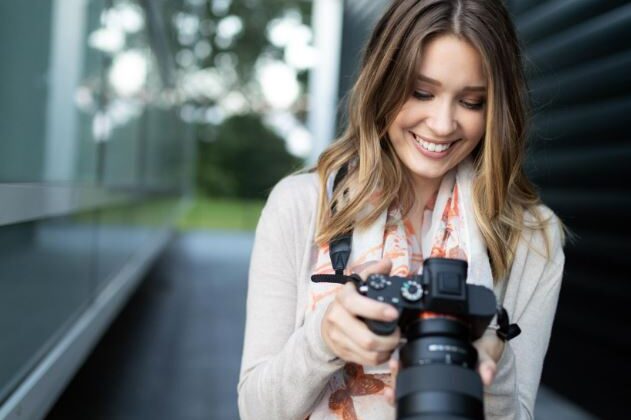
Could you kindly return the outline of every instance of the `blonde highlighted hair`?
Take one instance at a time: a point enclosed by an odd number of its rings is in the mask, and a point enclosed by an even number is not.
[[[519,45],[513,25],[505,8],[499,0],[395,0],[378,22],[366,47],[359,75],[350,93],[348,109],[348,121],[345,131],[319,158],[316,169],[322,185],[319,197],[316,242],[323,244],[356,226],[370,225],[396,200],[405,216],[412,207],[415,195],[407,169],[398,158],[387,136],[387,130],[413,90],[423,44],[433,37],[452,33],[470,42],[481,55],[488,82],[485,136],[473,153],[476,176],[473,190],[476,221],[487,246],[494,278],[498,280],[506,277],[509,273],[518,239],[524,229],[545,229],[547,222],[537,210],[540,200],[537,192],[523,171],[525,151],[528,98]],[[327,197],[326,184],[330,176],[351,161],[355,162],[331,198]],[[380,198],[370,213],[363,212],[369,199],[378,193]],[[524,211],[531,211],[536,221],[526,226]]]

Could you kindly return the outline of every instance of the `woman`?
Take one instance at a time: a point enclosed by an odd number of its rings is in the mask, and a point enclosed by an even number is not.
[[[239,406],[242,419],[315,419],[334,418],[382,419],[394,417],[393,379],[397,369],[396,352],[401,332],[384,337],[372,333],[359,318],[389,321],[398,317],[393,307],[360,296],[352,284],[312,283],[310,275],[334,272],[328,254],[328,242],[353,228],[352,251],[345,273],[359,273],[365,279],[370,272],[406,276],[421,272],[423,260],[431,256],[468,260],[467,282],[491,287],[511,318],[521,327],[522,335],[505,344],[491,329],[474,343],[479,353],[478,371],[485,386],[484,405],[487,418],[531,418],[559,292],[564,261],[562,224],[543,204],[523,171],[527,95],[515,31],[506,10],[499,0],[394,0],[377,25],[366,48],[362,68],[350,97],[348,125],[343,135],[321,155],[315,171],[287,177],[274,188],[259,220],[250,269],[246,333],[239,388]],[[333,180],[342,167],[347,173],[333,190]]]

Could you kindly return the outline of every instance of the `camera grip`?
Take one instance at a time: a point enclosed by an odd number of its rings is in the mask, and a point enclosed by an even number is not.
[[[396,329],[399,320],[390,321],[392,322],[378,321],[364,318],[363,320],[369,329],[374,333],[378,335],[383,336],[391,335]]]

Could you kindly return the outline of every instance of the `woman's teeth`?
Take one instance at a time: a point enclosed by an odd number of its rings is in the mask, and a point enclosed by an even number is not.
[[[453,143],[443,144],[437,144],[428,142],[421,139],[415,135],[414,136],[414,137],[417,143],[424,149],[433,152],[442,152],[448,149]]]

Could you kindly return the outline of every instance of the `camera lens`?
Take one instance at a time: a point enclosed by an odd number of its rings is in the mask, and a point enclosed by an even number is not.
[[[410,324],[404,333],[408,342],[400,349],[401,370],[397,377],[396,395],[397,399],[397,419],[421,419],[425,420],[450,419],[483,419],[483,391],[480,377],[475,371],[478,357],[477,352],[470,342],[470,330],[468,326],[455,318],[437,315],[418,320]]]

